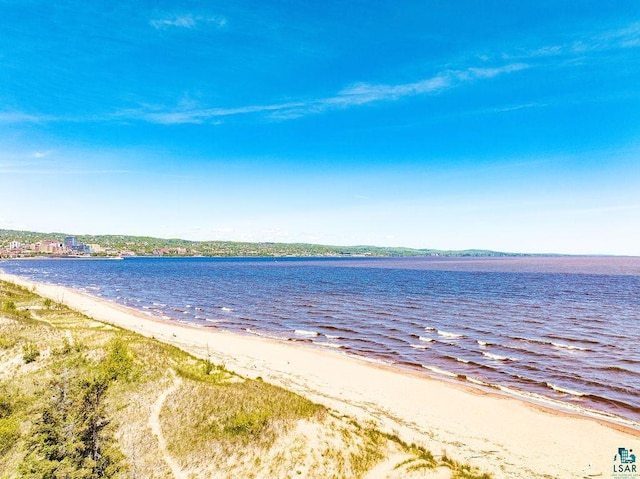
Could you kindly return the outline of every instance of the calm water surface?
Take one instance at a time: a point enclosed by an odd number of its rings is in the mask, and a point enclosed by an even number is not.
[[[128,258],[122,261],[56,260],[2,261],[0,269],[31,279],[70,286],[170,320],[300,342],[434,375],[471,383],[574,408],[596,410],[640,424],[640,258],[482,258],[452,259],[433,258],[367,259]]]

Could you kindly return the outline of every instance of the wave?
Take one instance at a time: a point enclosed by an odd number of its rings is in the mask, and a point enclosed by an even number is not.
[[[640,361],[634,359],[626,358],[621,358],[620,361],[627,364],[639,365],[640,363]]]
[[[563,387],[548,382],[544,383],[551,389],[560,393],[567,394],[577,397],[582,397],[584,396],[588,394],[586,393],[585,393],[567,388]]]
[[[565,336],[555,335],[557,334],[545,334],[546,337],[557,340],[564,341],[579,343],[584,343],[588,344],[597,345],[601,344],[599,341],[591,339],[578,339]]]
[[[437,334],[444,337],[452,339],[458,339],[463,337],[463,335],[461,334],[453,333],[441,330],[437,330]]]
[[[344,347],[344,345],[330,342],[318,341],[312,341],[313,343],[314,344],[319,346],[332,348],[339,349]]]
[[[491,384],[490,384],[478,379],[466,376],[466,380],[469,382],[476,385],[486,387],[490,387],[494,388],[497,387]]]
[[[330,325],[321,325],[320,327],[325,330],[338,332],[345,333],[353,335],[357,335],[360,334],[356,331],[352,329],[344,327],[338,327]]]
[[[582,347],[565,344],[561,343],[551,342],[550,344],[557,348],[570,350],[589,351],[590,351],[590,349]]]
[[[285,336],[280,336],[273,334],[265,332],[259,331],[254,330],[250,328],[245,328],[245,331],[249,333],[257,336],[281,341],[286,341],[291,339]]]
[[[342,339],[342,337],[338,335],[334,335],[326,334],[325,335],[326,338],[335,340]]]
[[[232,312],[233,310],[232,308],[224,307],[220,307],[221,311],[228,312]]]
[[[420,336],[417,338],[421,341],[426,342],[432,342],[435,341],[431,338]]]
[[[508,357],[486,352],[482,352],[483,355],[488,358],[493,360],[500,361],[516,361],[516,359],[510,358]]]
[[[425,344],[410,344],[410,347],[416,349],[424,350],[429,348],[429,346]]]
[[[622,374],[639,375],[640,375],[640,372],[633,371],[628,369],[617,366],[605,366],[607,367],[603,367],[597,368],[598,370],[606,372],[610,372]]]
[[[640,411],[640,407],[629,404],[625,402],[592,394],[587,394],[583,397],[597,403],[604,404],[629,411],[631,411],[637,415]],[[639,423],[635,423],[636,425]]]
[[[347,353],[346,355],[353,358],[366,362],[375,364],[386,365],[391,365],[395,364],[395,361],[388,361],[376,358],[365,356],[363,356],[356,354]]]
[[[477,344],[481,347],[486,347],[490,345],[492,343],[485,342],[487,341],[477,340]]]
[[[581,351],[592,351],[591,349],[579,346],[572,345],[568,344],[551,341],[546,341],[537,339],[518,337],[513,338],[518,341],[541,345],[545,346],[549,346],[560,349],[572,350]],[[573,341],[566,338],[562,338],[570,342]]]
[[[438,368],[434,366],[429,366],[422,364],[421,365],[422,367],[437,374],[446,376],[451,377],[458,377],[458,374]]]
[[[315,337],[319,335],[319,333],[315,331],[307,330],[295,330],[294,333],[299,336]]]

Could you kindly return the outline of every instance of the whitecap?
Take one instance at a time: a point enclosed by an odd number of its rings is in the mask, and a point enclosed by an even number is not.
[[[431,338],[421,336],[418,338],[420,341],[427,342],[431,342],[435,341]]]
[[[563,349],[571,350],[588,351],[589,351],[589,349],[581,347],[559,343],[552,342],[551,344],[555,347]]]
[[[508,357],[490,353],[486,352],[481,353],[486,357],[493,360],[500,361],[511,361],[514,360]]]
[[[433,372],[437,374],[444,375],[450,377],[457,377],[457,374],[432,366],[422,365],[420,365],[424,368]]]
[[[305,330],[295,330],[294,333],[299,336],[306,336],[315,337],[319,335],[319,333],[315,331]]]
[[[566,388],[561,387],[548,382],[545,384],[552,389],[558,392],[565,394],[567,394],[579,397],[586,395],[586,393],[584,393],[574,390]]]
[[[445,331],[439,330],[437,330],[437,334],[441,336],[453,339],[457,339],[463,337],[463,335],[461,334],[453,333]]]

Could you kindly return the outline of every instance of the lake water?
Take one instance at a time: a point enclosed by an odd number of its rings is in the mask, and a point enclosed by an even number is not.
[[[0,269],[37,281],[61,284],[138,309],[164,319],[290,341],[297,341],[435,376],[501,390],[540,401],[581,410],[593,410],[624,419],[639,428],[640,424],[640,258],[361,258],[339,259],[275,258],[127,258],[121,261],[63,260],[1,261]]]

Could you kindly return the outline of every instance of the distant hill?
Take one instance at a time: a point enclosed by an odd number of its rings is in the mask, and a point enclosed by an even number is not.
[[[141,236],[115,235],[75,235],[79,243],[99,245],[104,249],[100,254],[133,254],[142,256],[155,255],[178,256],[297,256],[301,257],[334,256],[367,256],[386,257],[411,256],[482,257],[524,256],[524,254],[510,253],[474,249],[457,251],[453,250],[419,249],[400,247],[382,247],[365,245],[359,246],[338,246],[298,243],[277,243],[267,242],[253,243],[229,241],[193,241],[181,239],[169,239]],[[25,245],[47,240],[62,241],[71,234],[65,233],[47,233],[0,229],[0,249],[8,247],[11,241],[17,241]]]

